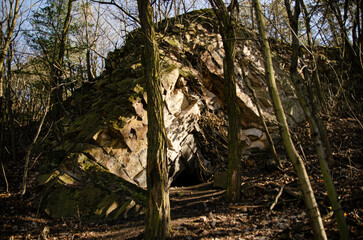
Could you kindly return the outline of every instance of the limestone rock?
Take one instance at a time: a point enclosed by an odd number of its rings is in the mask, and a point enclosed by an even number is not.
[[[93,178],[87,175],[87,163],[99,167],[99,171],[107,170],[110,176],[116,176],[142,189],[146,189],[147,125],[147,100],[140,58],[141,54],[139,30],[135,30],[128,38],[124,46],[108,54],[106,69],[96,81],[85,85],[88,91],[77,90],[71,98],[70,112],[81,113],[67,122],[74,122],[68,128],[63,144],[57,149],[65,153],[65,160],[60,167],[65,174],[71,176],[74,181],[63,181],[57,176],[57,188],[48,190],[44,203],[49,214],[57,218],[63,213],[58,209],[68,206],[73,213],[75,207],[83,201],[75,195],[83,194],[100,208],[85,211],[88,216],[92,215],[103,218],[123,216],[128,208],[135,208],[132,204],[137,196],[124,189],[109,196],[104,196],[105,186],[101,187],[87,180],[87,191],[77,190],[79,185],[85,184],[84,179]],[[180,19],[179,25],[167,29],[165,33],[157,33],[160,51],[162,56],[160,77],[163,90],[164,112],[164,122],[167,134],[168,146],[167,154],[169,170],[169,180],[171,184],[186,169],[205,169],[201,177],[209,178],[215,172],[226,167],[228,123],[224,103],[223,63],[224,51],[221,37],[214,28],[216,21],[212,12],[206,10],[189,13],[188,17]],[[263,59],[259,44],[255,41],[245,41],[238,44],[235,65],[238,101],[242,113],[241,122],[244,130],[241,134],[244,142],[243,148],[248,149],[252,148],[263,149],[267,148],[267,141],[252,97],[243,80],[242,67],[247,75],[247,79],[256,90],[262,112],[270,125],[274,125],[274,116],[264,76]],[[288,80],[288,73],[283,69],[279,69],[281,59],[275,58],[275,63],[278,86],[290,116],[290,122],[300,121],[302,115]],[[243,38],[257,38],[255,34],[241,27],[236,33]],[[69,200],[66,206],[57,198],[63,193]],[[100,183],[109,177],[106,173],[98,174]],[[66,161],[72,156],[73,161]],[[77,174],[71,169],[78,169]],[[53,174],[61,169],[55,169]]]

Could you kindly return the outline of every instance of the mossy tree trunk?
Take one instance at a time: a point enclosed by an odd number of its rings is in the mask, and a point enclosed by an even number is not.
[[[296,0],[294,14],[291,10],[289,1],[285,0],[285,4],[289,19],[292,35],[292,50],[293,48],[290,70],[290,75],[295,88],[296,94],[297,95],[301,106],[309,123],[315,147],[320,164],[321,169],[329,199],[332,205],[339,230],[340,235],[340,239],[349,239],[349,231],[345,220],[344,213],[338,198],[332,179],[327,161],[327,154],[323,142],[321,134],[322,130],[318,130],[321,126],[317,123],[321,121],[314,106],[313,99],[308,100],[306,91],[302,88],[303,82],[301,77],[298,72],[298,62],[300,54],[299,48],[298,29],[298,23],[300,11],[300,1]],[[304,79],[309,83],[312,79]],[[308,77],[307,73],[304,77]]]
[[[227,186],[226,195],[227,201],[236,202],[240,200],[241,184],[241,171],[240,167],[241,157],[241,149],[239,137],[239,134],[241,130],[241,118],[236,91],[236,82],[234,68],[234,63],[236,52],[236,35],[235,31],[236,25],[236,18],[234,8],[238,9],[237,1],[231,1],[230,10],[230,13],[222,0],[210,0],[219,21],[220,33],[222,37],[225,54],[223,65],[224,73],[225,101],[228,114],[229,125],[228,134],[228,163]]]
[[[149,0],[138,0],[139,15],[144,42],[144,46],[142,58],[142,62],[144,69],[144,76],[147,83],[147,103],[148,131],[147,136],[148,140],[147,161],[147,203],[145,217],[145,239],[165,239],[171,234],[170,219],[170,210],[168,182],[166,138],[166,134],[164,126],[163,111],[163,104],[161,84],[159,73],[159,56],[157,44],[155,38],[155,33],[153,21],[153,10]]]
[[[265,67],[268,85],[275,113],[280,126],[281,137],[282,137],[285,149],[294,166],[303,195],[304,201],[308,211],[315,239],[327,239],[323,223],[321,217],[309,179],[308,175],[301,157],[296,150],[291,138],[288,125],[286,119],[278,92],[274,75],[273,65],[264,22],[262,13],[262,9],[259,0],[253,0],[253,4],[255,9],[261,41],[265,63]]]

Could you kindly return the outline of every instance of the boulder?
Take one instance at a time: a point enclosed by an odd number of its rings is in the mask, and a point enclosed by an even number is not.
[[[63,163],[51,172],[44,175],[42,184],[48,188],[43,198],[43,205],[46,212],[53,217],[68,216],[77,216],[80,212],[83,217],[108,218],[118,219],[131,209],[140,209],[146,184],[147,124],[145,81],[142,76],[141,57],[141,34],[136,30],[127,37],[124,47],[109,53],[106,63],[106,70],[94,81],[78,89],[68,101],[70,110],[75,115],[66,122],[73,122],[68,128],[62,145],[57,148],[66,154]],[[223,62],[224,52],[221,37],[215,27],[217,23],[212,10],[203,10],[190,13],[179,19],[179,24],[172,26],[175,19],[171,19],[166,32],[157,34],[161,59],[161,81],[163,89],[164,111],[164,120],[168,141],[167,152],[170,185],[184,171],[192,169],[200,169],[202,173],[199,179],[208,179],[215,173],[226,168],[228,122],[224,104]],[[267,148],[266,137],[255,104],[243,78],[242,67],[246,74],[247,79],[256,90],[259,104],[270,127],[276,123],[264,76],[263,60],[260,46],[257,41],[247,40],[237,44],[237,56],[235,62],[238,102],[242,113],[241,122],[244,129],[241,133],[245,143],[240,147],[263,149]],[[288,74],[285,69],[280,69],[280,58],[274,57],[279,90],[284,102],[289,101],[290,124],[301,120],[301,111],[288,79]],[[257,34],[241,27],[237,31],[239,38],[250,39],[257,39]],[[167,23],[163,22],[158,25],[162,28]],[[54,180],[43,180],[50,178]]]

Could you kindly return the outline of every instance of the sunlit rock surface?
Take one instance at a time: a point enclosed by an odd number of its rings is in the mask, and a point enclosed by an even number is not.
[[[52,174],[44,175],[41,183],[47,186],[51,183],[57,188],[48,187],[43,203],[45,209],[52,217],[77,216],[81,208],[84,216],[115,219],[125,217],[131,208],[138,213],[140,203],[135,203],[133,196],[123,188],[111,190],[91,179],[96,169],[109,172],[141,188],[146,188],[147,122],[145,82],[142,77],[141,54],[141,39],[137,30],[129,35],[125,46],[110,53],[107,59],[105,71],[98,79],[77,90],[69,100],[71,110],[75,117],[68,129],[63,144],[58,149],[66,154],[65,160]],[[165,21],[159,24],[161,31],[157,35],[160,50],[161,66],[161,76],[164,104],[164,118],[168,141],[168,161],[170,184],[184,169],[199,169],[200,179],[212,178],[213,174],[226,168],[227,159],[226,154],[228,124],[224,101],[223,64],[224,51],[222,40],[215,26],[215,20],[211,11],[197,11],[176,19],[168,19],[167,27]],[[241,148],[263,150],[267,148],[267,140],[254,102],[245,82],[249,82],[255,90],[265,118],[269,126],[276,126],[272,106],[264,76],[264,62],[258,41],[258,35],[248,30],[240,28],[238,34],[237,55],[235,62],[235,70],[237,82],[237,93],[242,114],[241,121],[243,127]],[[288,81],[288,64],[275,53],[273,58],[279,91],[291,124],[302,121],[303,115]],[[65,181],[54,175],[55,171],[61,172],[62,177]],[[83,202],[82,193],[88,200],[89,205]]]

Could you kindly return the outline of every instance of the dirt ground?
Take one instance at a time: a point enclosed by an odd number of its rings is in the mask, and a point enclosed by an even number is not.
[[[311,229],[308,222],[308,218],[304,204],[298,193],[297,180],[291,164],[287,161],[283,162],[284,169],[271,169],[266,165],[265,156],[254,159],[250,159],[243,162],[242,178],[242,200],[236,204],[229,204],[224,201],[224,189],[213,188],[213,182],[208,182],[193,186],[172,188],[170,192],[172,228],[172,239],[312,239]],[[121,222],[90,222],[78,219],[52,219],[40,211],[38,204],[41,190],[36,185],[37,167],[34,163],[30,173],[30,180],[28,193],[24,197],[20,197],[19,188],[21,181],[23,163],[5,162],[5,168],[10,191],[6,193],[3,175],[1,175],[0,190],[0,239],[142,239],[144,226],[143,215],[136,218],[126,219]],[[338,119],[330,119],[327,123],[334,154],[335,165],[332,169],[332,174],[350,229],[352,239],[363,239],[363,187],[362,162],[363,130],[359,122],[353,118]],[[309,139],[309,132],[303,125],[298,131],[300,141],[295,144],[299,150],[303,149],[303,153],[312,185],[323,217],[328,239],[339,239],[338,231],[325,190],[318,162]]]

